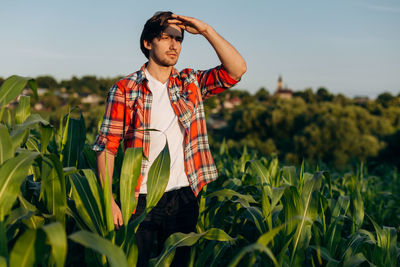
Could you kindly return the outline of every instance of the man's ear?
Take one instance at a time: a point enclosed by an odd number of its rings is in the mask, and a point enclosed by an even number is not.
[[[148,50],[151,50],[151,42],[146,41],[148,40],[143,40],[144,44],[143,42],[145,48]]]

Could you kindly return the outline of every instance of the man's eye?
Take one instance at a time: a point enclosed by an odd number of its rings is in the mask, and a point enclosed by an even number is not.
[[[181,43],[182,42],[182,38],[178,37],[174,39],[176,40],[176,41]]]

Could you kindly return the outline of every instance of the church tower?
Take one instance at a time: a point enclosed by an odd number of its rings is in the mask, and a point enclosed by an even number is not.
[[[281,91],[283,88],[282,76],[280,75],[278,79],[277,86],[277,91]]]

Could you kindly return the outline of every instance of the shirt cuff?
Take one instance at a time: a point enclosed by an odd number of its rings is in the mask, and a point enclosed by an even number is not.
[[[96,140],[93,145],[91,149],[97,152],[101,152],[105,150],[106,149],[115,155],[116,154],[118,149],[119,143],[116,145],[109,141],[106,136],[103,136],[99,134],[96,138]]]
[[[227,87],[231,87],[232,86],[239,82],[241,79],[240,77],[239,80],[236,80],[230,76],[226,69],[225,69],[223,65],[220,65],[220,69],[219,74],[222,79],[220,80],[223,80],[225,85],[227,85]]]

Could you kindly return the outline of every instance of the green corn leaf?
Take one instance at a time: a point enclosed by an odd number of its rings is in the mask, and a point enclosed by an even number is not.
[[[31,113],[30,106],[30,97],[28,96],[21,95],[20,97],[18,106],[16,110],[15,119],[15,124],[21,124],[29,117]]]
[[[292,186],[288,186],[284,192],[282,200],[283,202],[284,211],[285,219],[286,222],[290,221],[291,222],[287,224],[285,231],[286,235],[290,235],[294,232],[296,228],[298,223],[294,221],[290,220],[299,215],[301,211],[301,199],[298,191],[296,187]]]
[[[255,175],[259,177],[260,181],[260,183],[263,187],[265,185],[269,185],[271,186],[272,184],[270,176],[270,173],[266,167],[258,160],[251,160],[246,163],[246,170],[250,169]],[[266,188],[269,198],[272,194],[272,188],[267,186]]]
[[[64,266],[65,261],[67,253],[67,241],[66,234],[64,228],[64,227],[61,223],[57,222],[49,224],[48,224],[42,227],[42,230],[46,233],[48,242],[50,244],[51,248],[51,261],[56,263],[56,267],[60,267]]]
[[[0,267],[7,267],[7,261],[5,257],[0,256]]]
[[[0,221],[4,220],[4,216],[8,213],[16,199],[20,190],[20,185],[25,178],[30,167],[34,160],[39,154],[34,152],[23,152],[25,153],[20,153],[17,157],[9,159],[1,165],[0,170],[1,175],[0,184]]]
[[[66,128],[67,135],[66,136],[66,141],[63,137],[63,150],[62,152],[63,156],[62,160],[64,168],[65,167],[77,166],[77,162],[81,153],[83,149],[86,137],[86,131],[84,119],[82,114],[80,114],[80,119],[76,119],[71,117],[69,117]]]
[[[92,150],[91,146],[87,144],[85,144],[82,153],[84,160],[86,163],[87,164],[82,167],[77,166],[84,169],[89,168],[90,168],[95,171],[97,169],[96,156],[96,152]]]
[[[2,105],[6,105],[10,103],[12,101],[22,92],[25,87],[27,83],[32,89],[36,98],[37,94],[37,86],[33,79],[30,78],[13,75],[6,79],[0,88],[0,104]]]
[[[106,256],[109,263],[111,267],[128,267],[128,263],[124,253],[121,248],[117,247],[108,240],[96,234],[85,231],[80,231],[72,234],[68,237],[72,240],[101,254]]]
[[[128,253],[125,255],[127,255],[127,259],[129,266],[136,266],[138,258],[138,248],[135,234],[131,233],[131,238],[129,239],[128,250],[127,248]]]
[[[63,156],[64,158],[64,153],[65,148],[68,138],[68,132],[71,115],[71,111],[72,110],[68,109],[68,114],[62,119],[60,121],[59,134],[58,132],[59,139],[61,144],[60,149],[62,153],[61,154],[61,161],[64,162]],[[64,128],[63,126],[63,121],[66,120],[66,124]],[[69,149],[65,150],[68,151],[68,150]]]
[[[361,195],[360,188],[358,187],[351,193],[351,197],[352,201],[351,202],[352,210],[353,226],[352,230],[353,232],[359,229],[361,226],[364,220],[364,203]]]
[[[24,219],[29,218],[34,214],[33,212],[29,211],[22,207],[19,207],[14,209],[10,212],[9,213],[7,219],[5,222],[6,227],[9,226],[11,227],[20,220]]]
[[[9,134],[8,129],[5,125],[1,124],[0,125],[0,165],[7,160],[13,157],[15,152],[16,151],[11,148],[13,148],[12,141]]]
[[[90,189],[88,181],[83,177],[77,174],[70,175],[70,179],[72,186],[72,197],[75,202],[76,209],[81,219],[85,224],[92,232],[96,232],[103,236],[106,234],[105,227],[100,215],[101,207],[98,207],[95,199]]]
[[[7,127],[10,128],[12,127],[13,119],[12,120],[10,109],[6,109],[5,112],[6,110],[6,120],[5,122]]]
[[[44,125],[49,125],[49,122],[45,120],[38,114],[31,114],[30,116],[26,118],[26,120],[21,124],[16,125],[11,133],[11,136],[17,135],[25,131],[25,130],[34,128],[38,123],[40,123]]]
[[[219,266],[219,259],[229,247],[229,246],[225,241],[224,243],[218,242],[216,246],[213,248],[212,255],[213,255],[209,265],[210,267]],[[196,260],[196,267],[205,266],[200,264],[198,265]]]
[[[276,227],[272,229],[266,233],[265,233],[258,238],[257,243],[264,246],[268,246],[268,245],[281,230],[285,228],[286,224],[282,224],[282,225]]]
[[[215,251],[214,250],[218,248],[220,244],[223,245],[225,245],[225,243],[220,243],[216,241],[210,241],[212,242],[208,242],[206,246],[198,253],[200,253],[197,258],[195,264],[196,267],[205,266],[207,261],[212,255]],[[207,265],[210,266],[211,264]]]
[[[33,215],[28,218],[24,219],[22,219],[22,222],[29,228],[35,230],[39,228],[45,224],[45,220],[44,217],[35,215]]]
[[[376,245],[378,247],[374,250],[373,257],[373,262],[378,265],[387,266],[396,266],[398,256],[397,239],[397,230],[393,227],[385,227],[381,228],[373,219],[369,217],[369,218],[373,225],[376,232]]]
[[[256,252],[256,251],[267,254],[272,261],[276,267],[278,266],[278,263],[272,251],[267,247],[257,243],[256,243],[249,245],[241,249],[231,261],[228,266],[228,267],[232,267],[241,266],[239,264],[243,257],[247,254]]]
[[[246,208],[247,214],[251,215],[249,217],[249,218],[255,225],[260,235],[261,235],[267,231],[267,230],[262,213],[259,208],[251,206],[250,206]]]
[[[368,262],[367,258],[365,257],[363,253],[358,253],[347,259],[343,262],[343,267],[351,267],[358,266],[365,262]]]
[[[279,163],[277,158],[276,157],[270,161],[268,168],[268,172],[270,176],[271,183],[273,187],[277,187],[280,185],[280,181],[282,173],[279,169]]]
[[[33,151],[40,153],[40,146],[39,142],[35,136],[30,135],[27,140],[25,144],[28,149],[28,150]]]
[[[136,200],[135,193],[135,189],[138,182],[139,176],[141,172],[142,158],[142,148],[128,148],[125,152],[123,164],[121,169],[120,184],[121,210],[124,222],[124,225],[127,225],[132,214],[137,205]]]
[[[348,261],[352,262],[351,261],[350,259],[355,255],[357,259],[356,253],[357,255],[361,250],[366,240],[367,239],[365,235],[360,232],[356,232],[358,233],[353,234],[349,240],[345,250],[342,257],[345,266]],[[368,232],[372,237],[373,235],[373,234]]]
[[[22,208],[27,212],[32,214],[32,215],[38,212],[37,208],[29,202],[23,197],[21,193],[18,194],[18,199],[20,203],[21,208]],[[30,226],[30,228],[35,229],[39,228],[41,224],[41,220],[37,218],[34,216],[28,216],[24,218],[23,218],[26,224]],[[45,220],[42,217],[43,221]]]
[[[104,177],[103,184],[103,202],[104,200],[102,207],[103,207],[103,211],[104,219],[105,219],[104,224],[106,227],[108,233],[112,232],[114,230],[115,226],[114,224],[111,203],[112,186],[110,183],[110,176],[108,175],[113,175],[108,173],[108,168],[106,168],[105,179]],[[107,159],[107,153],[105,153],[105,166],[108,166]]]
[[[170,168],[170,157],[169,153],[168,142],[166,141],[165,147],[157,157],[150,168],[148,174],[147,185],[146,210],[153,208],[158,202],[161,198],[164,193],[169,180]]]
[[[342,238],[342,229],[344,225],[345,216],[339,216],[332,219],[332,220],[328,228],[328,230],[325,236],[327,249],[333,253],[331,253],[333,256],[336,252],[343,239]]]
[[[42,125],[41,130],[41,143],[40,141],[41,147],[41,152],[42,154],[46,153],[48,144],[49,144],[51,138],[53,133],[53,127],[50,125]]]
[[[59,165],[59,161],[57,157],[52,153],[51,157],[45,156],[43,159],[41,167],[42,179],[41,188],[44,193],[45,197],[45,201],[49,212],[54,215],[57,220],[63,224],[65,223],[65,210],[67,205],[66,202],[66,197],[64,175],[59,173],[55,165]],[[58,166],[59,168],[62,166]]]
[[[18,267],[33,266],[37,259],[37,256],[35,252],[35,242],[37,233],[36,230],[32,230],[28,229],[19,237],[14,246],[10,254],[10,267]]]
[[[11,136],[13,151],[16,151],[16,149],[22,146],[28,139],[29,133],[29,129],[27,129],[23,131],[14,132]]]
[[[272,227],[272,221],[271,214],[272,212],[270,200],[268,196],[267,190],[268,189],[264,188],[268,186],[262,186],[261,189],[261,206],[262,214],[263,218],[267,221],[268,228],[271,229]]]
[[[222,242],[226,242],[233,243],[234,241],[235,240],[231,237],[224,231],[220,229],[216,228],[212,228],[202,233],[202,237],[205,239],[210,240],[216,240]]]
[[[287,187],[289,187],[289,185],[283,185],[279,187],[275,187],[272,189],[271,206],[271,210],[273,210],[281,199]]]
[[[282,176],[290,185],[299,186],[300,191],[302,186],[299,180],[297,177],[296,170],[295,166],[284,166],[282,169]]]
[[[301,195],[302,204],[300,214],[299,214],[302,218],[298,225],[294,239],[293,248],[291,258],[291,265],[294,261],[297,248],[304,249],[308,246],[308,242],[311,237],[310,230],[310,226],[307,222],[307,218],[312,221],[316,219],[317,213],[317,203],[315,199],[315,194],[312,194],[316,191],[318,191],[321,186],[322,178],[322,172],[316,172],[311,180],[306,181],[303,187]]]
[[[226,154],[228,153],[227,149],[228,151],[227,147],[226,140],[224,137],[223,140],[220,146],[219,155],[224,155],[226,152]]]
[[[233,190],[229,189],[223,189],[212,193],[206,196],[207,198],[218,197],[219,199],[223,199],[226,198],[231,200],[232,198],[236,197],[238,202],[242,204],[243,207],[249,207],[250,205],[250,203],[257,203],[251,195],[244,195],[237,192]]]
[[[98,207],[102,207],[102,203],[104,203],[103,191],[98,181],[97,180],[95,173],[90,169],[83,169],[82,171],[87,180],[88,183],[91,191],[96,202]],[[101,209],[100,216],[103,221],[104,221],[104,215]]]
[[[323,259],[327,261],[327,264],[332,264],[336,265],[340,263],[341,262],[333,258],[330,252],[327,248],[323,247],[312,246],[308,246],[314,250],[319,252]]]
[[[4,221],[0,220],[0,257],[4,257],[8,258],[8,239],[6,231],[6,224]]]
[[[174,233],[165,241],[164,248],[159,257],[155,261],[151,261],[151,266],[170,266],[174,256],[177,247],[186,246],[193,246],[200,238],[204,238],[210,240],[217,240],[223,242],[233,242],[233,239],[221,229],[212,228],[204,232],[199,234],[193,233],[183,234],[185,233]]]

